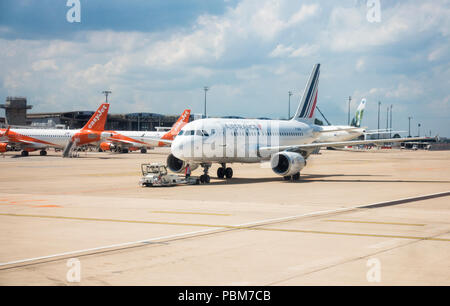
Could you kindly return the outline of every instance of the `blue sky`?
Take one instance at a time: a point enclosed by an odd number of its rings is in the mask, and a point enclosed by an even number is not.
[[[110,113],[142,111],[175,114],[190,106],[194,113],[202,113],[204,94],[202,88],[206,85],[210,87],[207,98],[209,115],[234,115],[278,118],[287,116],[288,91],[293,91],[291,110],[296,107],[314,63],[322,63],[318,105],[333,124],[347,124],[347,96],[352,96],[352,113],[362,97],[368,99],[363,125],[377,128],[377,102],[381,101],[381,128],[386,126],[386,107],[393,104],[394,128],[406,130],[408,126],[408,116],[412,116],[413,133],[417,133],[417,123],[421,123],[423,131],[450,137],[450,42],[450,2],[445,0],[419,1],[396,1],[380,0],[380,22],[368,22],[367,0],[319,1],[277,0],[155,0],[151,1],[81,0],[81,23],[68,23],[66,0],[1,0],[0,5],[0,99],[13,95],[26,96],[36,112],[74,110],[94,110],[102,100],[101,90],[112,89]]]

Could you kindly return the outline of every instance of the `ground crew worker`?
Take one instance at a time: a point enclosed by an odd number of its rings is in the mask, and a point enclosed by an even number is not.
[[[191,174],[191,169],[189,164],[187,164],[185,170],[185,174],[186,178],[189,178]]]

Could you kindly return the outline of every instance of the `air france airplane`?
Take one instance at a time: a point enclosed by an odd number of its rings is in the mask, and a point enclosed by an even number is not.
[[[197,120],[186,124],[172,143],[171,152],[167,159],[167,167],[174,172],[182,172],[188,163],[192,171],[200,165],[205,173],[199,177],[202,183],[209,183],[210,179],[208,172],[213,162],[222,165],[217,171],[218,178],[230,178],[234,175],[232,168],[226,166],[227,163],[258,163],[264,161],[270,161],[270,165],[273,171],[287,180],[299,180],[300,172],[306,165],[306,161],[309,156],[316,148],[326,146],[341,146],[383,142],[394,142],[410,140],[417,140],[412,138],[397,139],[346,141],[338,141],[314,143],[323,132],[332,132],[314,124],[314,113],[317,101],[320,64],[315,64],[294,117],[290,120],[271,120],[210,118]]]
[[[7,151],[18,151],[22,150],[21,156],[28,156],[30,152],[40,150],[40,155],[43,156],[47,154],[47,148],[55,148],[64,149],[63,156],[67,158],[71,149],[80,146],[91,143],[95,143],[104,139],[112,134],[104,132],[104,128],[109,108],[108,102],[101,105],[82,129],[74,129],[70,130],[60,129],[11,129],[9,128],[0,130],[0,152],[3,153]]]

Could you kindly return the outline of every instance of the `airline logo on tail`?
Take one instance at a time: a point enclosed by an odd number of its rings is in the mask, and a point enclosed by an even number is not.
[[[178,134],[183,127],[188,123],[190,116],[191,109],[186,109],[182,114],[175,124],[172,127],[170,131],[165,134],[160,138],[168,140],[173,140]]]
[[[83,130],[89,129],[90,130],[103,131],[106,121],[109,107],[109,103],[102,103],[96,112],[90,119],[88,122],[82,129]]]
[[[351,126],[358,127],[360,127],[363,116],[364,111],[366,102],[366,99],[363,98],[360,103],[355,114],[355,117],[352,119]]]
[[[313,68],[312,72],[309,79],[304,91],[301,102],[294,117],[292,118],[299,119],[311,119],[314,117],[314,113],[316,106],[317,102],[318,90],[319,77],[320,73],[320,64],[316,64]]]

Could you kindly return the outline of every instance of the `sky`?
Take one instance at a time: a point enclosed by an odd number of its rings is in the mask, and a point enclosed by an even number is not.
[[[387,108],[393,105],[393,129],[408,131],[408,117],[412,117],[410,134],[417,135],[419,122],[423,133],[450,137],[450,0],[415,1],[375,0],[308,1],[294,0],[107,0],[79,0],[79,15],[73,15],[73,0],[1,0],[0,6],[0,98],[3,102],[7,96],[26,96],[33,109],[29,112],[50,112],[80,110],[95,110],[104,99],[101,91],[110,90],[111,113],[151,112],[166,114],[180,114],[186,108],[191,108],[193,113],[204,113],[204,86],[208,86],[207,99],[207,116],[233,116],[286,118],[288,114],[289,91],[293,92],[291,99],[291,114],[296,109],[314,63],[321,63],[318,106],[332,124],[347,124],[348,99],[351,95],[351,117],[363,97],[367,102],[362,124],[372,129],[378,127],[378,101],[381,109],[380,128],[385,128]],[[79,17],[79,22],[69,22],[68,14]]]

